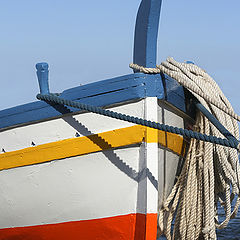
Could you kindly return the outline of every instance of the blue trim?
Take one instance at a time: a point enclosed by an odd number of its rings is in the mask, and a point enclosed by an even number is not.
[[[163,98],[163,90],[161,76],[157,75],[154,76],[137,73],[102,81],[81,86],[69,89],[60,94],[61,97],[71,100],[77,101],[102,107],[127,101],[140,99],[149,96],[155,96],[159,98]],[[23,105],[0,111],[0,129],[17,125],[24,124],[36,121],[41,121],[48,118],[58,117],[65,113],[80,111],[77,109],[60,107],[56,105],[52,106],[44,102],[37,101]]]
[[[49,94],[49,90],[48,75],[49,75],[48,64],[46,63],[37,63],[36,65],[38,81],[39,82],[40,92],[42,94]]]
[[[156,67],[157,42],[159,23],[160,13],[162,0],[142,0],[141,4],[138,11],[136,22],[135,31],[134,48],[134,52],[133,63],[146,67]]]
[[[162,80],[162,76],[160,74],[154,75],[149,75],[141,73],[136,73],[97,82],[69,89],[62,92],[59,96],[67,99],[81,102],[83,103],[101,107],[133,100],[141,99],[147,97],[157,97],[164,100],[167,95],[167,100],[183,111],[185,111],[184,94],[183,88],[176,83],[176,81],[166,76],[164,77],[167,87],[167,91],[165,94]],[[41,101],[38,101],[23,105],[0,111],[0,129],[17,125],[24,124],[36,121],[41,121],[48,118],[60,117],[63,114],[80,111],[77,109],[64,107],[57,105],[51,105]]]
[[[216,119],[214,115],[207,110],[201,103],[196,100],[195,99],[195,104],[198,109],[202,112],[204,116],[208,118],[208,119],[220,132],[221,133],[230,141],[232,141],[237,147],[239,143],[238,141],[223,125]]]
[[[163,79],[163,83],[165,90],[165,100],[167,101],[179,109],[185,112],[186,112],[186,108],[185,99],[184,89],[178,82],[174,80],[170,77],[168,75],[164,75]]]
[[[162,78],[160,74],[154,75],[148,75],[141,73],[136,73],[93,83],[73,88],[64,91],[59,96],[68,99],[96,106],[102,107],[127,101],[136,100],[147,97],[157,97],[160,99],[164,99],[167,95],[167,100],[183,111],[185,111],[184,96],[183,88],[177,84],[174,80],[168,77],[164,77],[168,92],[164,93]],[[56,105],[50,105],[44,102],[37,101],[31,103],[0,111],[0,129],[17,125],[24,124],[36,121],[41,121],[48,118],[60,117],[63,114],[79,111],[79,109],[68,108]]]

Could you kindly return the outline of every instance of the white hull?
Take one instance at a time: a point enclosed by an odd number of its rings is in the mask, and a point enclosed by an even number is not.
[[[171,139],[176,142],[174,148],[173,144],[168,150],[158,139],[166,133],[160,134],[156,131],[121,121],[89,113],[80,113],[8,129],[0,133],[0,143],[6,152],[0,155],[1,160],[9,163],[0,172],[0,213],[5,217],[0,219],[0,240],[1,235],[13,228],[25,228],[29,226],[41,226],[62,223],[77,222],[140,214],[151,215],[156,221],[159,205],[169,192],[174,182],[179,159],[177,144],[182,144],[182,138],[174,135]],[[159,122],[167,122],[179,127],[183,127],[183,119],[172,112],[164,108],[156,97],[150,97],[145,99],[111,108],[112,110]],[[111,147],[112,142],[107,142],[100,137],[98,141],[94,140],[90,145],[99,145],[103,150],[87,150],[80,154],[71,154],[71,146],[67,151],[70,156],[49,160],[46,155],[46,162],[42,160],[33,164],[30,160],[25,160],[43,153],[39,146],[45,146],[44,149],[48,149],[49,155],[54,151],[61,156],[61,144],[57,150],[51,143],[61,143],[68,139],[83,139],[94,134],[114,134],[120,132],[111,138],[118,147]],[[18,165],[14,165],[12,154],[22,158],[22,166],[16,161]],[[143,132],[138,141],[133,134],[140,129]],[[149,226],[145,223],[150,230],[153,226]],[[124,130],[126,135],[121,135]],[[128,139],[123,138],[128,135]],[[125,141],[126,145],[122,145]]]

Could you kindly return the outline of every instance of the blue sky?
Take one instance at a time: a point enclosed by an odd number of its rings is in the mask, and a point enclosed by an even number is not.
[[[133,37],[136,14],[140,0],[123,0],[119,1],[107,0],[98,1],[94,0],[89,1],[77,0],[43,0],[39,1],[29,0],[0,0],[1,5],[0,12],[0,28],[1,32],[0,57],[0,109],[6,108],[34,101],[39,90],[35,72],[35,63],[45,61],[50,64],[50,88],[52,92],[59,92],[71,87],[121,75],[131,73],[128,64],[132,62]],[[240,114],[240,69],[239,65],[240,47],[240,1],[206,0],[197,1],[185,0],[163,0],[158,46],[158,62],[165,60],[168,56],[172,56],[179,61],[191,60],[206,70],[209,74],[213,76],[230,100],[238,114]]]

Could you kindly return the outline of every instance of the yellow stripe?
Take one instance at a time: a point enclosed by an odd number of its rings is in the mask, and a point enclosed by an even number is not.
[[[157,142],[178,154],[182,154],[183,144],[184,142],[182,137],[177,135],[160,131],[137,125],[131,127],[119,129],[102,133],[77,138],[73,138],[50,143],[44,144],[15,151],[0,154],[0,170],[8,169],[18,167],[36,164],[70,157],[77,156],[113,148],[144,142]]]
[[[180,136],[175,134],[162,131],[159,131],[152,128],[147,128],[146,138],[146,142],[157,142],[161,145],[171,150],[179,155],[184,155],[185,153],[185,151],[183,137]]]

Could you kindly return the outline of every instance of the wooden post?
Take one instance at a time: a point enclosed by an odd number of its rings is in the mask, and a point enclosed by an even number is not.
[[[157,43],[158,32],[159,24],[160,13],[162,0],[142,0],[138,12],[136,22],[135,31],[134,48],[134,52],[133,63],[138,64],[138,65],[151,68],[152,67],[156,67]]]
[[[40,93],[43,94],[49,94],[49,90],[48,75],[49,73],[48,66],[49,68],[48,63],[42,62],[44,63],[38,63],[36,64],[37,74],[40,90]]]

